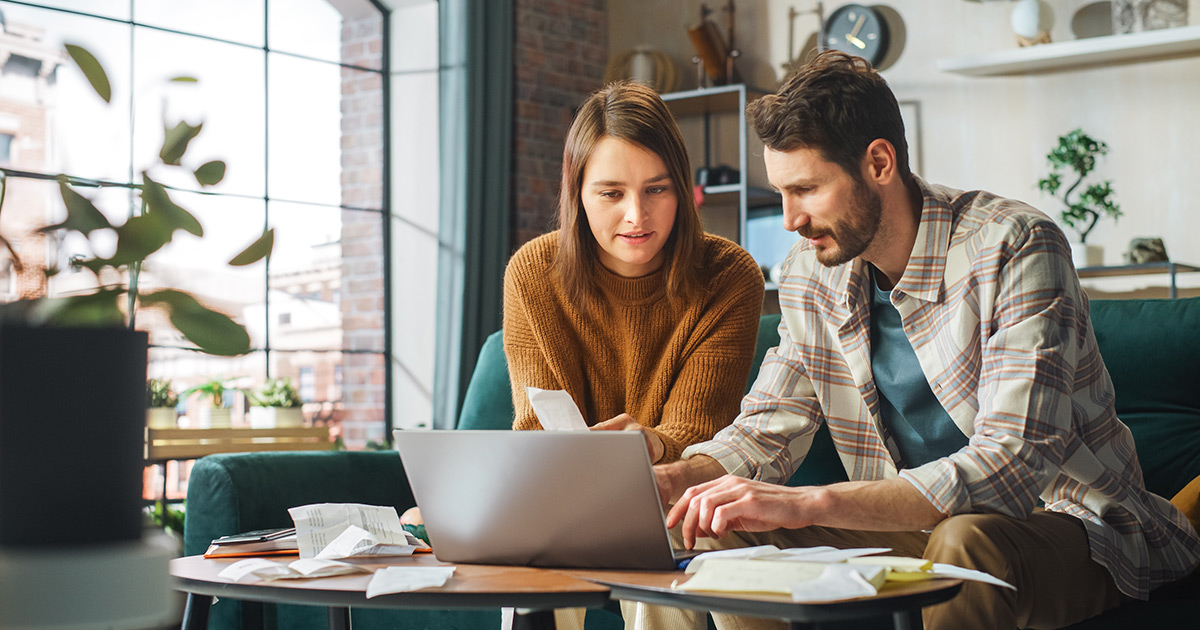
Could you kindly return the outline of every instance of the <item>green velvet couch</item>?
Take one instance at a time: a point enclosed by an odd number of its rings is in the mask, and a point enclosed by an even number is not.
[[[1093,327],[1116,388],[1118,413],[1132,428],[1149,489],[1169,499],[1200,473],[1200,389],[1195,362],[1200,356],[1200,298],[1175,300],[1112,300],[1091,302]],[[359,502],[407,508],[415,505],[399,458],[394,452],[305,452],[214,455],[198,461],[191,472],[186,509],[185,554],[201,554],[212,538],[237,532],[291,524],[286,508],[314,502]],[[458,421],[459,429],[508,429],[512,415],[509,385],[499,332],[485,342]],[[1150,602],[1135,603],[1074,627],[1083,630],[1132,627],[1190,627],[1200,615],[1200,589],[1191,586],[1161,590]],[[352,611],[354,628],[391,628],[468,629],[499,627],[499,611],[380,611],[363,609]],[[266,628],[326,628],[325,611],[314,607],[245,605],[225,599],[212,606],[210,628],[256,627],[261,619]],[[846,478],[826,429],[820,430],[811,453],[790,484],[826,484]],[[759,330],[754,373],[767,349],[777,343],[778,315],[763,317]],[[621,627],[619,617],[610,609],[588,611],[588,630]],[[854,627],[887,627],[886,620]]]

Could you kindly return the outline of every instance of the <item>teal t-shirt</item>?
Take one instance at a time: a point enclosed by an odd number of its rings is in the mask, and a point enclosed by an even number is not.
[[[879,397],[882,421],[894,438],[903,461],[899,463],[901,468],[914,468],[954,453],[968,443],[968,439],[954,423],[933,393],[909,341],[902,327],[900,314],[890,300],[890,292],[879,289],[872,272],[871,327],[870,333],[872,370]]]

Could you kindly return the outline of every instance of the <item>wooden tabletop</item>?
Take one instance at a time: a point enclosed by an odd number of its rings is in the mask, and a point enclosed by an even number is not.
[[[507,607],[542,609],[566,607],[600,607],[608,601],[608,587],[553,571],[525,567],[449,564],[425,554],[416,556],[388,558],[373,562],[355,562],[372,569],[394,566],[456,566],[455,574],[443,587],[365,598],[365,590],[372,576],[366,573],[320,578],[263,582],[237,583],[217,576],[219,572],[240,558],[211,559],[195,556],[173,559],[169,565],[174,589],[195,594],[265,602],[363,608],[469,608],[484,609]]]

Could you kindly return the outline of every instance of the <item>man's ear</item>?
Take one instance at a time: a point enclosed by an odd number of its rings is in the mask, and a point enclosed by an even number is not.
[[[863,158],[863,176],[868,180],[882,186],[889,184],[897,177],[897,165],[895,148],[889,141],[880,138],[873,141],[868,145]]]

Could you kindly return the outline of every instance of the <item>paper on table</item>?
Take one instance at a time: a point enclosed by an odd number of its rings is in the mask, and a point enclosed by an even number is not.
[[[757,557],[767,560],[800,561],[828,563],[843,562],[855,558],[888,552],[891,548],[862,548],[842,549],[826,546],[784,549],[775,553],[765,554]]]
[[[525,391],[537,417],[543,428],[548,431],[577,430],[588,430],[587,425],[572,397],[564,390],[545,390],[530,386],[526,386]]]
[[[791,595],[794,602],[814,603],[836,601],[876,595],[885,580],[886,570],[882,567],[862,565],[849,565],[842,563],[828,564],[817,579],[793,584],[791,588]]]
[[[417,548],[424,547],[424,543],[411,534],[405,531],[407,541],[403,544],[391,544],[381,542],[368,531],[354,525],[350,525],[332,541],[317,553],[315,559],[336,559],[375,556],[404,556],[411,555]]]
[[[707,560],[720,558],[729,559],[739,558],[745,559],[778,553],[780,549],[774,545],[763,545],[759,546],[705,552],[694,557],[684,570],[686,574],[695,574]]]
[[[359,572],[369,572],[369,570],[355,565],[330,560],[302,559],[286,564],[261,558],[251,558],[231,564],[220,572],[218,576],[238,582],[247,581],[267,581],[279,579],[294,579],[324,577]]]
[[[935,577],[944,577],[977,581],[1017,590],[1016,587],[987,573],[946,564],[940,563],[934,563],[932,567],[932,572]]]
[[[428,548],[424,543],[404,530],[394,507],[357,504],[343,504],[328,503],[308,505],[290,508],[289,512],[296,527],[300,558],[313,558],[350,527],[354,526],[366,531],[374,538],[377,544],[412,547],[406,551],[402,548],[372,555],[410,555],[415,548]]]
[[[368,585],[366,591],[366,598],[370,599],[379,595],[411,591],[425,588],[442,586],[453,576],[456,567],[388,567],[377,570]]]
[[[672,583],[672,589],[686,591],[710,591],[790,594],[792,584],[818,578],[827,565],[814,563],[792,562],[766,562],[748,558],[710,557],[702,565],[701,570],[696,571],[689,580],[682,584]]]

